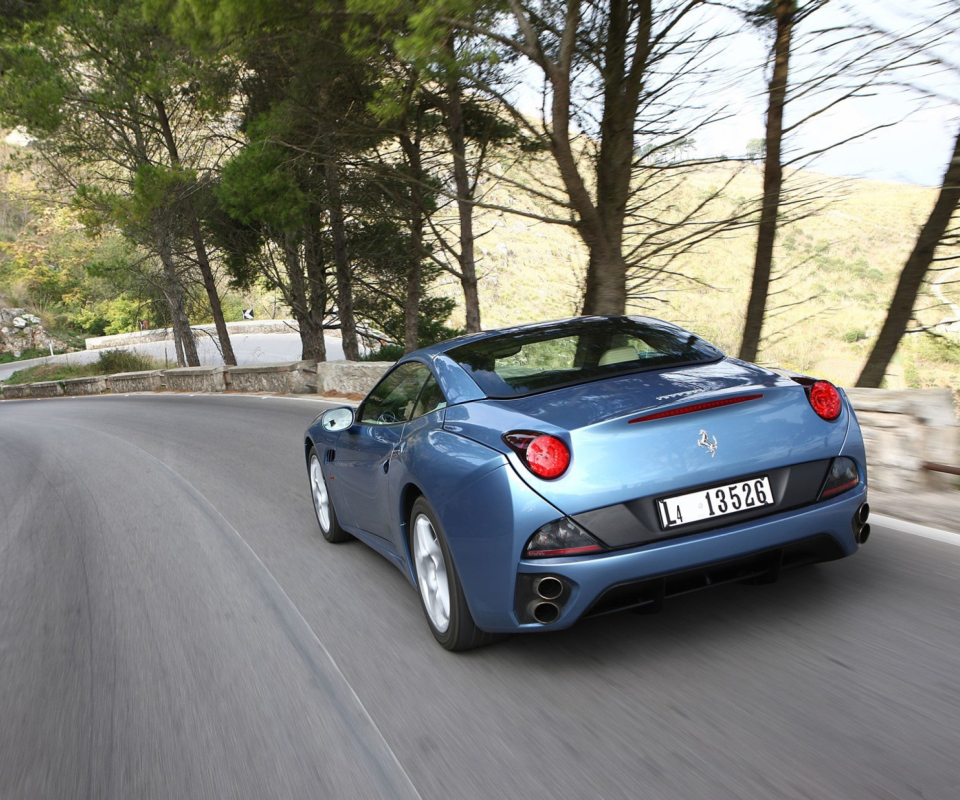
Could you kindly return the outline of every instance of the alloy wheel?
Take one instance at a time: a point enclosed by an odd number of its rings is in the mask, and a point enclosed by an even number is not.
[[[419,514],[414,523],[414,554],[418,581],[427,615],[435,629],[440,633],[445,633],[450,623],[450,592],[445,560],[434,528],[427,515]]]

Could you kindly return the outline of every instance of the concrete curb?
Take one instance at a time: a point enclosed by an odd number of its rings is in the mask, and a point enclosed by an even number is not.
[[[882,514],[872,513],[870,517],[871,522],[887,527],[893,528],[901,532],[950,544],[960,547],[960,533],[953,532],[923,525],[898,518]]]

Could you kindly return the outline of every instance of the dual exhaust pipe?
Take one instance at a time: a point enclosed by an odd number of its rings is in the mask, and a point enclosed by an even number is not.
[[[534,582],[534,590],[539,599],[531,603],[530,612],[533,618],[540,624],[548,624],[554,622],[560,617],[561,607],[557,601],[564,592],[564,585],[558,578],[551,576],[538,577]]]
[[[870,535],[870,526],[867,521],[869,516],[870,510],[869,504],[865,502],[859,508],[854,517],[853,524],[855,539],[858,544],[865,544]]]

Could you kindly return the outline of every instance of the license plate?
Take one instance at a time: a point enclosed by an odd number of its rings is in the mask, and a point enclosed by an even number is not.
[[[775,500],[767,476],[722,485],[657,501],[662,527],[669,528],[684,525],[755,508],[774,504]]]

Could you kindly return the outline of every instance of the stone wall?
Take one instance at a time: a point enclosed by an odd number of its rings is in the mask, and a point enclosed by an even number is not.
[[[222,365],[217,367],[191,367],[163,370],[167,388],[172,391],[193,392],[222,392],[226,390],[225,369]]]
[[[246,365],[226,368],[226,376],[227,388],[232,391],[243,391],[289,393],[312,393],[317,391],[317,361],[301,361],[289,363]]]
[[[116,374],[108,377],[109,387],[111,392],[122,393],[156,391],[160,390],[163,383],[163,370],[158,370]]]
[[[30,384],[30,397],[51,397],[62,396],[64,393],[62,382],[58,381],[49,381]]]
[[[922,469],[924,461],[956,467],[960,465],[960,430],[953,393],[949,389],[929,390],[911,390],[845,389],[854,407],[863,432],[867,453],[870,485],[880,491],[900,491],[954,488],[957,476]]]
[[[93,395],[100,394],[107,391],[107,376],[97,376],[95,377],[88,377],[65,380],[61,381],[66,395],[76,396],[83,395]]]
[[[317,393],[324,395],[363,399],[392,365],[392,362],[366,362],[330,361],[317,364]]]
[[[31,384],[16,384],[14,385],[4,385],[2,388],[2,395],[4,399],[17,399],[30,397]]]

